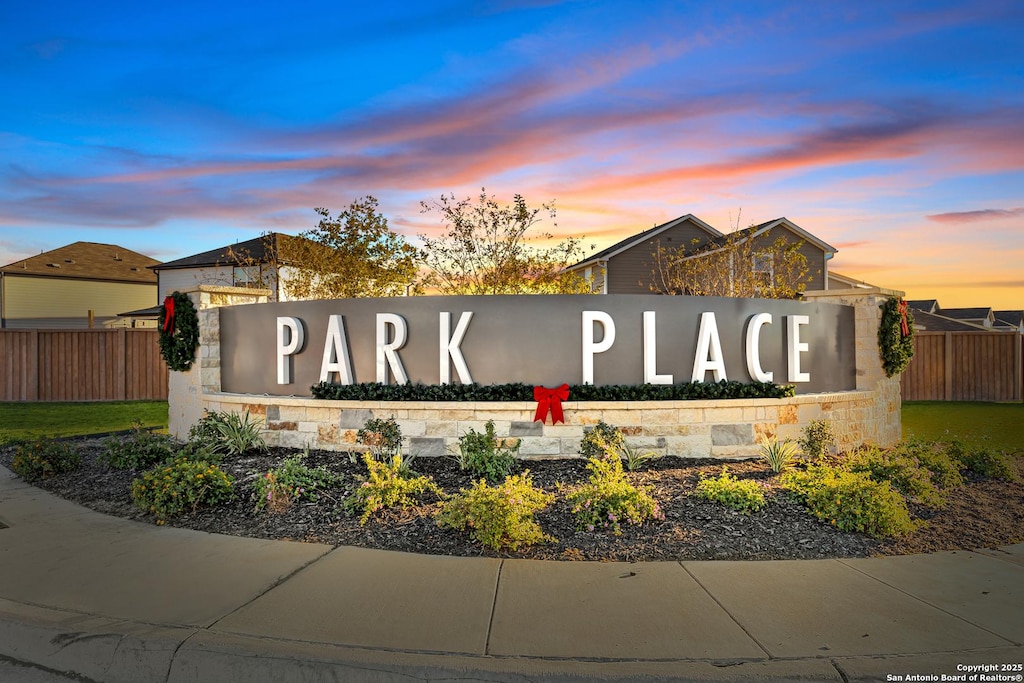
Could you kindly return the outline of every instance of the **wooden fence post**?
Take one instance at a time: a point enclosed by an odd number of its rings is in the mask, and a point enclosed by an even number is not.
[[[39,401],[39,394],[40,380],[39,375],[41,364],[40,360],[39,331],[33,328],[29,336],[29,342],[26,357],[27,364],[26,375],[25,400],[31,402]]]
[[[127,353],[126,332],[125,328],[118,328],[116,336],[115,351],[114,355],[115,367],[114,380],[115,400],[126,400],[126,386],[128,374],[127,369]]]
[[[953,340],[952,333],[947,331],[944,335],[944,400],[949,401],[953,400],[953,384],[954,374],[953,351]]]

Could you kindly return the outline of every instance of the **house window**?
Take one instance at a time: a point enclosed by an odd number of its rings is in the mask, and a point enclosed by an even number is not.
[[[752,259],[752,270],[756,289],[760,295],[766,295],[772,288],[774,281],[774,259],[772,253],[761,253],[753,255]]]
[[[233,272],[233,285],[237,287],[252,288],[262,288],[264,285],[259,266],[245,266],[243,267],[234,267]]]

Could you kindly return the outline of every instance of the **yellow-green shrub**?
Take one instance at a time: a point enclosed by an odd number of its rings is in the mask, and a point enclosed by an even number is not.
[[[833,525],[843,531],[863,532],[875,537],[899,536],[913,531],[917,526],[911,519],[904,498],[887,482],[874,481],[866,472],[854,472],[826,465],[811,465],[804,471],[793,471],[783,475],[783,485],[803,502],[816,517]]]
[[[365,453],[363,458],[368,470],[368,478],[356,489],[351,506],[357,510],[361,510],[360,525],[365,524],[374,513],[385,508],[414,506],[419,504],[418,497],[429,492],[441,497],[443,492],[430,478],[423,476],[413,476],[405,466],[401,454],[396,454],[386,461],[375,460],[371,453]]]
[[[750,480],[738,480],[733,476],[729,474],[727,466],[723,466],[720,476],[716,478],[702,478],[698,484],[694,495],[699,498],[723,503],[733,509],[746,514],[757,511],[764,507],[766,503],[762,487],[757,482]]]
[[[588,482],[568,494],[567,500],[571,505],[579,529],[590,531],[609,529],[616,535],[621,535],[621,523],[625,521],[634,524],[639,524],[648,519],[664,519],[664,515],[648,489],[635,487],[626,478],[622,462],[613,452],[603,457],[591,457],[586,465],[591,474]]]
[[[541,529],[534,519],[534,514],[551,504],[555,496],[533,487],[528,470],[519,475],[509,477],[496,486],[488,486],[486,480],[481,479],[469,489],[464,489],[443,504],[436,516],[437,525],[462,530],[468,527],[472,536],[484,545],[496,550],[505,547],[515,549],[551,539]]]
[[[945,503],[945,496],[933,482],[932,472],[921,465],[917,456],[903,449],[897,448],[883,450],[875,447],[869,447],[853,454],[848,463],[849,471],[866,474],[876,482],[887,482],[898,491],[927,505],[940,506]]]

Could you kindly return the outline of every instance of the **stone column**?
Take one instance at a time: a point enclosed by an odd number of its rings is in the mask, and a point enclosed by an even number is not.
[[[170,371],[168,390],[169,420],[169,434],[180,440],[187,440],[190,427],[197,423],[203,414],[203,394],[220,392],[221,386],[220,348],[220,321],[218,307],[268,302],[270,290],[208,285],[198,285],[185,291],[197,310],[200,341],[195,361],[188,372]]]
[[[872,287],[804,292],[805,300],[854,306],[855,312],[856,387],[860,391],[869,391],[875,394],[871,409],[859,419],[863,420],[862,431],[866,434],[874,434],[874,443],[880,446],[890,446],[902,439],[900,380],[899,376],[886,377],[883,367],[878,346],[878,330],[881,319],[881,307],[889,298],[905,296],[901,291]]]

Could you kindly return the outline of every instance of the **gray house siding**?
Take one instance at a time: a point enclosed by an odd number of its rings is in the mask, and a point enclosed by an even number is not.
[[[607,269],[608,277],[608,294],[650,294],[655,264],[655,255],[658,248],[677,248],[682,245],[689,251],[693,248],[692,240],[698,240],[698,246],[709,241],[710,236],[704,229],[690,222],[684,222],[665,231],[611,258]]]
[[[825,284],[827,269],[825,253],[821,248],[804,240],[799,251],[807,259],[808,272],[805,279],[807,291],[826,290]],[[770,247],[779,237],[784,237],[788,243],[795,243],[804,239],[783,226],[779,226],[754,238],[755,251]]]

